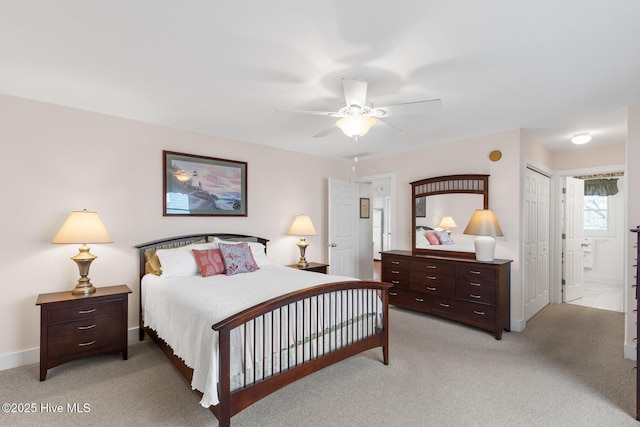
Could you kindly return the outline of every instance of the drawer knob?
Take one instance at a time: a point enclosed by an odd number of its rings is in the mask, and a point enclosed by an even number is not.
[[[445,308],[449,308],[450,306],[449,304],[439,303],[440,306]]]
[[[470,273],[473,274],[477,275],[481,274],[480,271],[475,271],[471,270]]]
[[[81,314],[87,314],[95,312],[96,310],[94,307],[93,309],[87,310],[79,310],[78,313]]]
[[[392,264],[398,265],[401,263],[398,261],[391,261]]]
[[[481,286],[481,285],[480,283],[470,282],[469,284],[472,286]]]
[[[399,274],[400,272],[396,270],[392,270],[391,273],[394,274]]]
[[[96,341],[94,340],[89,342],[83,343],[82,343],[77,344],[81,347],[89,346],[95,343]]]
[[[415,301],[420,302],[424,302],[424,299],[422,298],[415,298],[414,297]]]
[[[478,311],[474,310],[474,313],[478,315],[485,315],[485,312]]]
[[[434,265],[427,265],[427,268],[430,269],[435,269],[438,268]]]
[[[435,291],[438,289],[435,287],[431,287],[427,286],[426,289],[430,291]]]
[[[392,296],[397,296],[397,292],[389,292],[389,295]]]
[[[399,284],[400,282],[401,281],[393,280],[390,282],[393,284]]]
[[[81,330],[86,330],[94,328],[97,325],[95,324],[91,324],[93,325],[83,326],[79,326],[78,329]]]
[[[475,299],[479,299],[482,297],[479,295],[470,294],[470,297]]]
[[[428,276],[426,277],[430,280],[436,280],[436,276]]]

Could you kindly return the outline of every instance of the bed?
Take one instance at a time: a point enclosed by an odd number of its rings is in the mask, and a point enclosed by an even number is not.
[[[311,373],[367,350],[382,347],[382,362],[388,365],[388,291],[390,284],[302,271],[272,264],[266,256],[267,239],[237,234],[204,233],[163,239],[138,245],[140,273],[140,338],[151,337],[201,397],[201,405],[209,408],[218,419],[220,426],[228,426],[232,416],[271,393]],[[191,252],[195,255],[217,253],[221,250],[240,251],[241,247],[250,252],[256,268],[243,274],[214,274],[202,277],[212,267],[204,263],[196,274],[192,274],[192,264],[178,274]]]

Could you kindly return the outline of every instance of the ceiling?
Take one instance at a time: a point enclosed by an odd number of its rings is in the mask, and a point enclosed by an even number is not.
[[[576,149],[568,140],[573,133],[592,132],[591,146],[626,142],[626,107],[640,103],[640,2],[633,0],[543,0],[526,2],[503,0],[439,0],[357,1],[241,0],[230,2],[203,0],[72,1],[0,0],[0,93],[311,154],[344,159],[387,154],[520,127],[554,152]],[[375,107],[436,98],[442,99],[442,110],[425,116],[388,117],[387,122],[404,131],[390,136],[378,126],[356,142],[337,131],[324,138],[311,137],[334,122],[335,118],[277,113],[276,108],[335,111],[344,105],[341,78],[360,78],[368,82],[368,99]]]

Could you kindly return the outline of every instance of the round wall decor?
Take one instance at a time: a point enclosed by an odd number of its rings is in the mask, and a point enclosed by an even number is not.
[[[493,150],[489,155],[489,158],[490,160],[495,162],[501,159],[502,155],[501,151],[497,150]]]

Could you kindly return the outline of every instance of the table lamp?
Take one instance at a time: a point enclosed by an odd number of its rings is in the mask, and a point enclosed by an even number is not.
[[[96,212],[88,212],[86,209],[82,211],[73,211],[67,219],[53,239],[51,243],[58,244],[81,244],[78,254],[71,258],[78,266],[80,277],[76,286],[72,291],[72,295],[88,295],[95,292],[96,288],[92,285],[88,276],[90,264],[97,257],[91,253],[87,243],[113,243],[105,227]]]
[[[451,233],[451,228],[455,228],[458,226],[457,225],[454,220],[451,216],[444,216],[441,221],[438,227],[444,228],[446,232],[450,235]]]
[[[309,216],[305,215],[297,215],[288,233],[290,235],[300,236],[300,240],[297,244],[300,251],[300,258],[297,264],[300,268],[305,268],[309,265],[305,257],[305,253],[306,249],[309,244],[304,237],[318,234],[317,233],[313,224]]]
[[[495,240],[494,236],[503,236],[503,233],[495,215],[492,210],[475,210],[463,234],[478,235],[474,241],[476,256],[476,260],[481,261],[490,262],[494,260]]]

